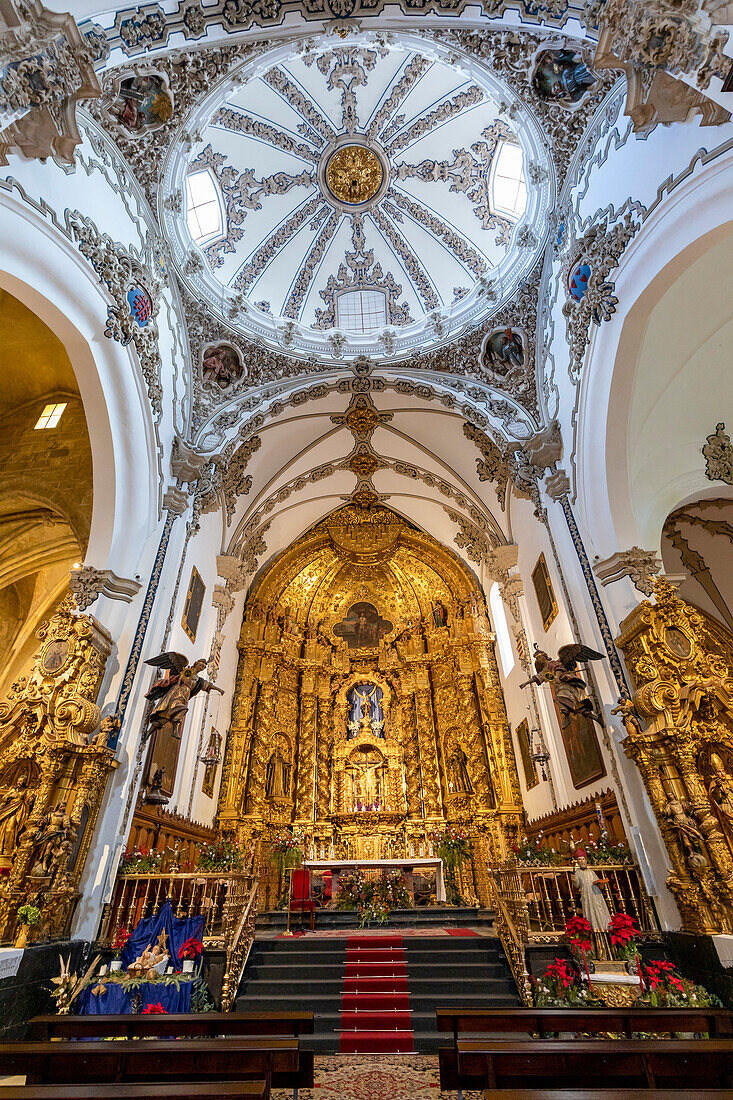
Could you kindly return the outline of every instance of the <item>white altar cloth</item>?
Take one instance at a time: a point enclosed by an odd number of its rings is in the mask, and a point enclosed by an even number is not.
[[[378,859],[371,860],[365,859],[343,860],[332,859],[316,860],[303,860],[303,866],[313,871],[321,871],[328,870],[337,875],[343,871],[360,868],[366,870],[377,869],[411,871],[419,872],[424,869],[436,868],[436,898],[438,902],[445,902],[446,898],[443,869],[443,861],[435,856],[428,858]]]

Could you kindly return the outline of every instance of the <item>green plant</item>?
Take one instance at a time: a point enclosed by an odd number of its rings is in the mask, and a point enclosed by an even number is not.
[[[455,870],[462,861],[470,856],[469,834],[465,830],[452,826],[446,826],[445,829],[434,832],[431,837],[435,851],[448,870]]]
[[[375,898],[367,905],[359,909],[359,927],[364,927],[373,923],[382,924],[388,920],[390,911],[386,904],[379,899]]]
[[[302,861],[302,850],[303,838],[301,834],[288,831],[283,831],[274,837],[272,843],[272,857],[281,877],[286,869],[298,867]]]
[[[531,842],[526,836],[511,845],[511,849],[519,863],[526,865],[549,866],[563,863],[565,859],[562,853],[546,845],[541,839],[542,833]]]
[[[27,904],[23,904],[17,911],[17,917],[20,923],[30,926],[35,926],[41,922],[41,912],[39,908],[33,905]]]

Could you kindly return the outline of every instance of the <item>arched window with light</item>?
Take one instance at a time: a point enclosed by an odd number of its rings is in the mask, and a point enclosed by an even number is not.
[[[523,153],[519,144],[505,140],[498,145],[491,170],[490,185],[493,209],[513,219],[520,219],[526,209],[527,193],[523,167]]]
[[[220,188],[211,170],[207,168],[189,173],[186,179],[186,217],[189,230],[195,243],[199,245],[205,245],[223,235],[225,224],[224,206]]]
[[[497,643],[503,674],[505,679],[512,670],[515,664],[514,652],[504,606],[499,589],[498,583],[494,582],[490,589],[489,600],[492,622]]]

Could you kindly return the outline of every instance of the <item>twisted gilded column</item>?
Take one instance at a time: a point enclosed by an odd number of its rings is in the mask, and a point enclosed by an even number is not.
[[[438,765],[436,736],[433,717],[431,687],[418,687],[414,692],[416,725],[419,750],[419,760],[422,783],[424,807],[426,816],[431,817],[443,816],[441,793]]]
[[[405,777],[407,808],[407,814],[409,818],[420,818],[422,813],[420,790],[419,747],[416,720],[411,692],[404,692],[398,697],[402,716],[402,743]]]
[[[316,683],[312,674],[304,674],[299,703],[299,721],[298,762],[295,798],[295,820],[310,821],[314,816],[315,775],[314,771],[316,748],[316,735],[318,708],[317,704]]]
[[[481,733],[481,718],[473,689],[473,674],[465,674],[456,676],[454,683],[458,708],[458,715],[464,740],[470,751],[470,759],[476,763],[473,773],[473,779],[478,808],[485,809],[491,807],[494,801],[494,794],[489,772],[489,767]]]
[[[270,738],[274,730],[276,722],[276,702],[278,690],[278,674],[274,670],[269,679],[262,684],[255,719],[255,726],[249,763],[249,772],[247,782],[247,813],[252,814],[262,813],[266,791],[266,771]]]

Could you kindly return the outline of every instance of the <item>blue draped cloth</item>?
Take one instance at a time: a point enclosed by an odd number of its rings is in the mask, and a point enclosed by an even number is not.
[[[179,950],[183,943],[191,937],[201,940],[203,936],[204,924],[204,916],[200,915],[186,919],[176,918],[173,914],[170,902],[166,902],[157,915],[139,921],[121,956],[124,970],[138,957],[146,947],[156,942],[161,932],[165,931],[167,935],[166,945],[170,955],[168,963],[176,971],[182,970],[182,961],[179,957]]]
[[[109,982],[105,984],[94,980],[79,994],[75,1006],[75,1013],[82,1015],[103,1015],[130,1014],[136,1012],[138,1003],[141,1013],[148,1004],[160,1004],[169,1013],[190,1013],[193,974],[190,980],[181,980],[179,989],[174,984],[167,985],[162,982],[145,982],[134,988],[126,989],[118,983]],[[106,992],[100,994],[93,993],[99,984],[103,984]]]

